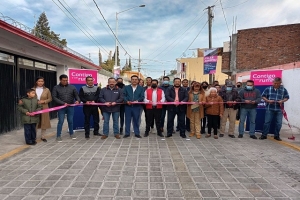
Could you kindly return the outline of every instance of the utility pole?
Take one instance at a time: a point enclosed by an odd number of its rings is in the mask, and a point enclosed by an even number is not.
[[[139,55],[138,66],[137,70],[138,68],[138,76],[140,80],[140,73],[141,65],[140,52],[140,48],[139,50]]]
[[[216,6],[214,4],[213,6],[209,6],[206,8],[208,11],[208,25],[209,41],[209,49],[213,48],[212,47],[212,20],[214,17],[212,13],[212,8]],[[209,74],[209,83],[212,84],[214,80],[214,74]]]
[[[164,71],[164,77],[165,75],[165,69]]]

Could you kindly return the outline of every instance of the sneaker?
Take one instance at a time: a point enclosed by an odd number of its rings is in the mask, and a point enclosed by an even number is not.
[[[118,139],[121,139],[120,135],[118,134],[114,136],[116,137],[114,138]]]
[[[124,135],[123,138],[127,138],[131,136],[129,135]]]
[[[239,138],[243,138],[243,135],[239,134],[238,137]]]
[[[258,139],[262,140],[267,139],[267,136],[261,135],[262,136]]]
[[[103,140],[109,137],[105,135],[104,135],[100,138]]]
[[[258,139],[257,138],[255,135],[251,135],[250,138],[254,139]]]
[[[135,135],[135,137],[139,138],[143,138],[139,135]]]
[[[278,141],[282,141],[283,140],[279,137],[274,137],[274,139]]]
[[[72,137],[70,138],[74,140],[77,139],[75,135],[73,134],[69,136]]]
[[[61,137],[57,137],[56,140],[58,142],[62,142],[62,138]]]
[[[157,136],[163,137],[165,136],[161,133],[160,133],[156,135],[159,135]]]
[[[233,135],[227,135],[231,138],[235,138],[235,136]]]
[[[219,137],[224,137],[224,134],[219,134]]]
[[[40,139],[44,142],[46,142],[48,141],[44,138],[42,138]]]

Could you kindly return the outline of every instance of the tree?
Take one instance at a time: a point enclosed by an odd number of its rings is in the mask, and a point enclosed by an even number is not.
[[[60,34],[56,34],[55,32],[50,29],[49,22],[45,13],[44,11],[39,17],[39,18],[34,28],[34,35],[37,37],[41,38],[45,40],[48,38],[59,43],[61,47],[63,47],[67,45],[67,43],[66,39],[60,39]]]
[[[113,73],[114,65],[114,60],[108,60],[110,59],[107,60],[101,64],[101,68],[103,68],[105,70]]]
[[[119,51],[118,45],[117,47],[117,66],[120,66]],[[115,52],[112,58],[113,61],[115,61],[115,58],[116,52]]]
[[[128,71],[132,71],[131,57],[129,57]]]
[[[173,75],[177,74],[177,70],[172,70],[171,69],[170,74]]]

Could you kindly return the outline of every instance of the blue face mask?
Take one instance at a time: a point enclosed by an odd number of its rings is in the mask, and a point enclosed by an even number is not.
[[[232,87],[226,87],[227,92],[228,91],[232,91]]]
[[[253,88],[253,86],[246,86],[247,91],[248,90],[252,90]]]
[[[169,81],[163,81],[164,86],[165,85],[168,85],[169,83]]]

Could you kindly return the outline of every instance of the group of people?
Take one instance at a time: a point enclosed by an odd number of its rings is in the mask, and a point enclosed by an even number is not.
[[[53,100],[58,106],[66,106],[58,110],[57,143],[62,141],[61,134],[65,116],[67,116],[70,138],[76,139],[73,128],[74,106],[68,105],[83,103],[85,139],[90,139],[90,120],[93,116],[93,134],[105,140],[109,135],[109,128],[110,116],[112,116],[114,137],[119,140],[124,133],[123,139],[130,137],[132,126],[135,137],[141,138],[140,130],[141,116],[144,110],[146,124],[144,138],[153,132],[155,124],[157,136],[163,137],[165,119],[167,115],[167,122],[166,137],[171,137],[177,131],[182,138],[186,138],[186,131],[190,132],[189,137],[195,136],[200,139],[202,133],[207,138],[212,136],[216,139],[223,137],[227,132],[229,137],[235,138],[235,124],[238,115],[239,119],[238,137],[242,138],[244,134],[246,117],[250,122],[249,136],[253,139],[257,139],[255,134],[256,109],[262,98],[266,106],[265,122],[261,139],[266,139],[269,132],[271,122],[275,117],[276,121],[274,136],[275,140],[281,140],[279,134],[282,123],[282,106],[289,98],[287,90],[283,87],[281,78],[275,78],[272,86],[266,88],[262,94],[256,89],[252,80],[248,80],[244,88],[240,82],[235,85],[228,79],[222,87],[217,80],[211,85],[206,82],[191,81],[190,85],[187,79],[174,78],[172,86],[168,76],[163,77],[161,86],[157,80],[147,76],[146,83],[136,75],[132,75],[130,85],[124,85],[122,78],[109,78],[107,86],[103,88],[94,85],[94,80],[91,76],[86,77],[86,84],[78,92],[75,86],[68,84],[68,75],[61,75],[59,84],[54,87],[51,94],[49,89],[44,86],[44,77],[37,77],[35,87],[27,90],[27,97],[20,100],[19,107],[24,125],[25,140],[27,144],[32,145],[36,144],[36,129],[41,128],[41,138],[46,143],[45,130],[50,127],[49,113],[44,113],[40,115],[31,115],[32,112],[48,108],[48,103]],[[103,133],[99,134],[100,126],[99,107],[103,118]],[[227,121],[229,121],[229,129],[225,132]],[[177,117],[176,129],[174,128],[176,115]]]

